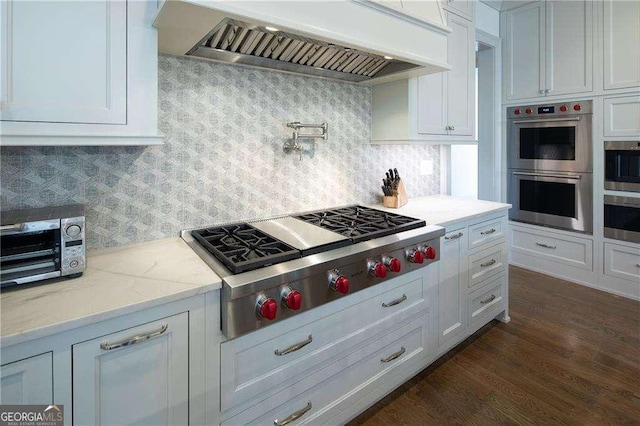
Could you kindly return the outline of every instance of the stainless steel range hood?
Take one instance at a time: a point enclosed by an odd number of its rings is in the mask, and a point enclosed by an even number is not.
[[[159,52],[196,57],[217,61],[253,66],[287,72],[368,84],[377,84],[451,69],[446,62],[446,48],[448,29],[443,23],[429,23],[411,18],[370,2],[359,0],[280,2],[177,1],[166,1],[159,11],[154,24],[159,30]]]

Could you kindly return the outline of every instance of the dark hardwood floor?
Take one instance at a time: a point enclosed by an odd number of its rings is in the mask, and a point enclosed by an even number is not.
[[[515,267],[510,267],[510,324],[493,321],[412,379],[352,421],[349,425],[440,425],[459,424],[470,425],[531,424],[606,425],[629,424],[640,425],[640,302],[634,301]]]

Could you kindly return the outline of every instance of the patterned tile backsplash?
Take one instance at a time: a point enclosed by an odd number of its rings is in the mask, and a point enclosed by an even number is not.
[[[368,146],[371,124],[371,88],[356,85],[250,68],[161,55],[159,59],[159,126],[166,139],[164,145],[147,147],[1,147],[0,152],[1,210],[75,203],[85,203],[88,228],[88,244],[91,248],[114,246],[178,235],[181,229],[355,203],[380,202],[382,179],[387,168],[397,167],[404,180],[410,197],[439,193],[439,146]],[[329,140],[303,141],[305,149],[301,162],[297,154],[283,154],[282,145],[293,132],[284,125],[292,121],[329,123]],[[434,175],[419,176],[420,160],[433,160]]]

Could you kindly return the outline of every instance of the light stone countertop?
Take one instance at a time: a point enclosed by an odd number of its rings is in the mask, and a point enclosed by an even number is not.
[[[221,280],[181,238],[169,238],[151,242],[92,251],[88,252],[86,269],[82,277],[71,279],[62,278],[50,284],[41,284],[23,286],[0,293],[0,347],[5,347],[145,309],[221,288]]]
[[[373,206],[372,207],[382,210],[425,220],[427,224],[431,224],[446,227],[456,222],[469,220],[484,215],[508,210],[512,206],[509,204],[479,200],[455,198],[447,195],[434,195],[434,196],[411,198],[406,205],[398,209],[383,207],[381,203]]]

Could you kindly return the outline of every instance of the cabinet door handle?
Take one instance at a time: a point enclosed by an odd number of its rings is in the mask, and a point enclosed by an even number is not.
[[[398,358],[406,352],[406,350],[404,347],[400,347],[402,348],[398,351],[385,358],[381,358],[380,362],[387,363],[394,360]]]
[[[397,305],[401,303],[406,300],[407,300],[407,298],[406,294],[404,294],[399,298],[394,300],[388,303],[382,303],[382,306],[386,308],[389,307]]]
[[[288,347],[281,351],[277,349],[274,351],[275,355],[282,356],[296,351],[301,349],[312,342],[313,340],[312,335],[310,334],[307,339],[301,342],[300,342]]]
[[[446,239],[444,240],[450,240],[459,238],[463,236],[463,233],[461,232],[457,232],[459,233],[443,237]]]
[[[479,233],[482,235],[488,235],[496,232],[496,229],[494,228],[491,229],[487,231],[483,231]]]
[[[288,424],[296,420],[301,417],[305,414],[312,409],[312,402],[308,401],[306,406],[300,410],[296,411],[285,418],[281,420],[275,419],[274,421],[274,425],[283,426]]]
[[[100,343],[100,348],[103,350],[111,350],[140,343],[159,336],[166,332],[168,328],[168,324],[162,324],[159,329],[151,332],[123,339],[112,343],[108,343],[107,341]]]
[[[494,259],[490,260],[489,262],[483,263],[480,264],[481,267],[487,267],[492,265],[496,263],[496,260]]]
[[[542,247],[550,249],[555,249],[558,247],[549,245],[542,243],[536,242],[536,245]]]
[[[485,300],[481,300],[480,303],[482,304],[486,304],[491,302],[496,299],[496,297],[493,293],[489,298]]]

